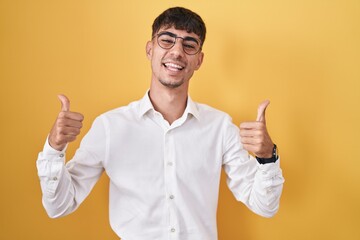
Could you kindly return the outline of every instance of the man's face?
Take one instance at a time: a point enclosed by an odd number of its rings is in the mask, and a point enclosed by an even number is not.
[[[159,81],[163,85],[170,88],[176,88],[182,86],[188,87],[188,83],[194,72],[200,68],[203,58],[203,53],[200,51],[194,55],[189,55],[184,52],[183,43],[183,38],[192,39],[197,39],[200,43],[199,37],[194,33],[189,33],[184,30],[177,30],[172,27],[170,28],[160,28],[157,34],[166,32],[172,35],[175,35],[182,38],[177,38],[174,46],[169,49],[164,49],[158,45],[158,36],[156,35],[152,41],[147,42],[146,48],[147,56],[151,62],[152,70],[152,81]]]

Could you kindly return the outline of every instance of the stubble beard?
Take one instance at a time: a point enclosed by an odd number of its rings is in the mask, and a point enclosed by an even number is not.
[[[174,82],[168,81],[161,79],[159,79],[159,81],[163,86],[173,89],[180,87],[184,82],[183,80],[182,80],[178,82]]]

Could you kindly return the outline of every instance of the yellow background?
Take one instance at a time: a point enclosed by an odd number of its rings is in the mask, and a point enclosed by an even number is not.
[[[108,178],[104,175],[91,194],[77,211],[71,215],[60,219],[49,219],[41,206],[41,195],[35,162],[60,107],[57,94],[64,93],[71,99],[71,110],[82,112],[86,117],[84,129],[79,139],[86,133],[95,117],[103,112],[141,98],[149,86],[150,66],[145,54],[145,44],[151,34],[151,24],[155,17],[168,7],[179,5],[187,7],[199,13],[207,23],[208,33],[204,48],[205,56],[203,66],[193,77],[190,92],[193,99],[228,112],[236,123],[255,119],[257,106],[265,98],[272,100],[267,112],[268,128],[281,153],[283,173],[286,179],[279,213],[274,218],[264,219],[252,213],[234,199],[222,179],[218,212],[219,240],[247,239],[251,240],[270,239],[284,240],[325,239],[360,239],[360,156],[359,152],[360,116],[360,0],[314,0],[292,1],[285,0],[183,1],[126,1],[114,0],[98,1],[0,0],[0,103],[1,109],[0,132],[1,136],[0,199],[0,239],[117,239],[108,223]],[[68,156],[72,156],[80,142],[70,144]]]

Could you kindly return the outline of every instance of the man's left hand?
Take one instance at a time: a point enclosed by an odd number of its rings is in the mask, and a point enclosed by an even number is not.
[[[245,122],[240,124],[240,131],[241,141],[245,150],[251,152],[260,158],[271,158],[274,145],[267,131],[266,124],[265,115],[265,111],[270,102],[269,100],[265,100],[259,105],[258,110],[256,121],[252,122]]]

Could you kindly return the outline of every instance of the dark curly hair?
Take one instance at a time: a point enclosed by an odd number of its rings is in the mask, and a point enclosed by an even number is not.
[[[184,30],[190,33],[192,32],[198,35],[201,41],[201,47],[205,40],[206,32],[206,28],[205,24],[200,16],[194,12],[188,9],[181,7],[174,7],[166,10],[155,19],[152,26],[152,36],[154,37],[161,27],[173,27],[179,30]]]

